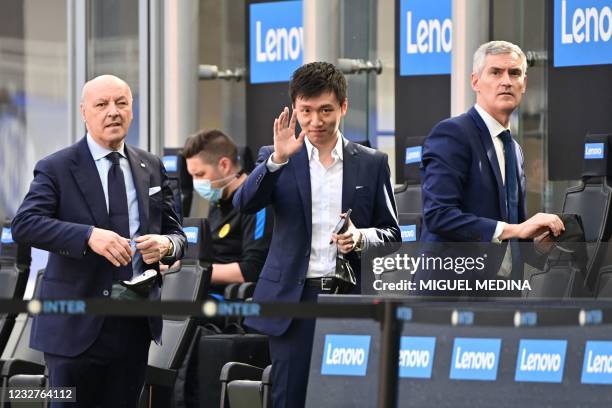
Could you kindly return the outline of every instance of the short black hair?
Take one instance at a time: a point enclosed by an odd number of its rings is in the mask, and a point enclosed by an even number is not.
[[[314,62],[303,65],[293,73],[290,84],[289,94],[293,105],[298,97],[309,98],[321,95],[326,92],[333,92],[338,100],[339,104],[343,103],[347,96],[347,85],[346,80],[342,72],[332,64],[327,62]]]
[[[199,155],[205,163],[216,164],[220,158],[225,157],[229,158],[233,165],[238,165],[238,155],[236,143],[230,137],[219,130],[214,129],[212,130],[201,130],[195,134],[187,138],[183,150],[183,154],[186,159]]]

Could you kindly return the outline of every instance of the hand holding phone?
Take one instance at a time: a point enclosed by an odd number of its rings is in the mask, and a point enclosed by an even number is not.
[[[350,207],[345,214],[344,216],[341,215],[339,220],[334,228],[332,232],[332,234],[341,234],[345,232],[348,228],[350,214],[351,214],[352,210]],[[333,240],[330,240],[330,245],[333,244]]]

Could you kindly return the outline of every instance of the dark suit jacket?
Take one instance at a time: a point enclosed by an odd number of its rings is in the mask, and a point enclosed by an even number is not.
[[[424,142],[421,169],[423,209],[423,227],[420,240],[426,242],[476,242],[487,243],[491,242],[498,221],[507,221],[506,194],[492,138],[484,122],[474,107],[466,113],[443,121],[435,126]],[[523,167],[524,159],[522,151],[518,143],[514,140],[519,186],[519,223],[526,219],[525,195],[526,181]],[[505,252],[505,245],[495,246],[490,245],[489,249],[498,247],[494,258],[487,266],[488,273],[498,270]],[[430,278],[419,271],[416,278]]]
[[[27,194],[12,223],[12,232],[15,240],[50,252],[46,269],[41,283],[39,296],[43,299],[97,298],[109,296],[112,290],[114,265],[89,249],[87,243],[88,232],[91,226],[110,229],[105,197],[99,175],[85,138],[78,142],[39,161],[34,169],[34,179]],[[174,209],[173,197],[161,160],[151,153],[126,145],[125,151],[128,158],[137,192],[141,234],[158,234],[171,235],[179,244],[175,251],[176,258],[182,257],[186,244],[186,240]],[[86,350],[97,338],[103,323],[103,316],[85,315],[41,315],[34,318],[31,337],[31,347],[49,353],[67,356],[75,356]],[[161,337],[161,317],[149,318],[152,338],[158,341]],[[161,186],[161,191],[149,197],[149,187]],[[160,292],[157,286],[151,295],[151,299],[159,299]]]
[[[274,228],[269,253],[256,286],[254,300],[258,302],[299,302],[302,296],[311,249],[312,222],[310,172],[306,145],[290,159],[288,164],[275,172],[269,172],[266,165],[268,158],[273,152],[273,146],[264,147],[259,151],[258,165],[234,196],[234,205],[244,212],[253,213],[271,204],[274,210]],[[343,162],[342,211],[352,208],[351,220],[357,228],[376,228],[377,239],[379,243],[400,241],[400,235],[387,156],[372,149],[349,142],[344,146]],[[284,318],[272,319],[251,319],[245,321],[249,326],[270,335],[281,335],[289,326],[291,319]],[[358,292],[360,264],[357,253],[351,252],[349,258],[358,276]]]

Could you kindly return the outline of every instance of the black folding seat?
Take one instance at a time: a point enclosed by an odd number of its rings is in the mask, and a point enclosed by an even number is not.
[[[271,364],[264,369],[252,365],[236,362],[229,362],[223,366],[220,377],[221,387],[221,393],[220,408],[268,408],[272,407],[271,396]]]
[[[605,265],[612,265],[612,255],[609,249],[609,242],[612,230],[612,161],[609,157],[609,153],[612,146],[612,135],[586,135],[585,140],[585,158],[582,179],[578,185],[567,189],[562,210],[563,214],[575,214],[580,217],[585,236],[586,260],[582,274],[577,280],[571,277],[575,275],[568,270],[557,269],[551,274],[538,274],[534,276],[537,290],[532,290],[531,296],[537,297],[539,293],[544,293],[548,297],[603,296],[607,297],[612,296],[612,270]]]
[[[193,340],[197,326],[196,319],[192,317],[178,316],[163,316],[162,345],[152,343],[150,347],[144,390],[140,400],[140,406],[148,406],[149,402],[157,406],[171,407],[174,403],[172,393],[178,371]],[[210,246],[210,230],[207,220],[203,219],[188,218],[184,220],[184,229],[188,238],[188,250],[181,262],[180,269],[165,273],[161,294],[162,301],[178,300],[195,302],[202,299],[209,287],[212,270],[212,264],[200,260],[202,256],[201,248]]]
[[[404,182],[401,186],[396,187],[394,191],[398,213],[422,213],[422,207],[421,183],[420,174],[420,170],[422,146],[425,137],[407,137],[405,141],[404,170]]]
[[[5,392],[7,385],[11,382],[24,382],[15,380],[11,381],[11,378],[23,374],[29,375],[28,380],[31,385],[34,386],[45,382],[44,377],[45,366],[44,359],[44,354],[40,351],[32,349],[29,347],[32,318],[28,314],[24,313],[17,316],[13,329],[5,348],[0,358],[0,376],[2,384],[2,394],[0,397],[0,407],[4,406],[3,404],[6,400]],[[35,298],[37,297],[36,292],[43,274],[44,270],[40,270],[37,274],[35,292]]]
[[[30,247],[19,245],[12,240],[10,222],[6,221],[3,225],[2,230],[2,237],[0,243],[0,298],[5,299],[12,299],[19,300],[23,298],[26,287],[30,269],[31,257]],[[0,354],[7,343],[15,321],[15,315],[0,312]]]

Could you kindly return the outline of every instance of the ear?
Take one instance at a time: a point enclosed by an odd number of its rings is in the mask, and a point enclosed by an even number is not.
[[[526,91],[528,80],[527,82],[528,78],[526,74],[525,74],[523,86],[522,93],[524,94]]]
[[[472,88],[475,92],[479,92],[479,87],[478,80],[479,82],[479,77],[476,73],[472,73],[471,76],[471,84]]]
[[[226,157],[221,157],[218,163],[221,169],[223,174],[226,175],[230,172],[232,168],[232,164],[230,159]]]
[[[83,122],[87,123],[85,115],[85,108],[82,102],[80,104],[80,110],[83,121]]]
[[[341,110],[342,116],[346,115],[348,108],[348,98],[345,98],[341,105]]]

